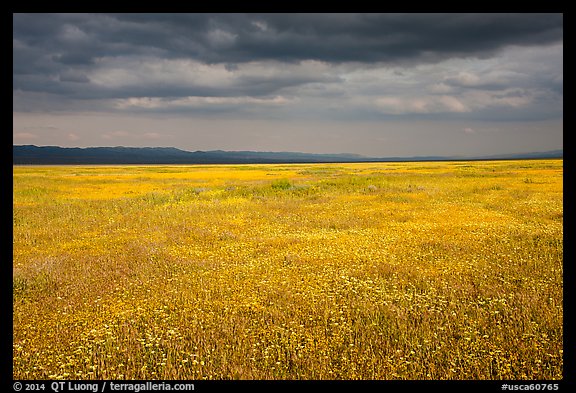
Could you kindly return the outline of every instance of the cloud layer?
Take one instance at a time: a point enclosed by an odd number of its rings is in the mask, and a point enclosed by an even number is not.
[[[64,65],[90,65],[104,57],[121,55],[195,59],[207,63],[237,63],[272,60],[287,61],[315,60],[330,62],[372,62],[437,61],[454,57],[486,57],[509,45],[529,46],[549,44],[563,40],[563,18],[561,14],[522,14],[114,14],[14,15],[14,34],[16,39],[25,44],[34,43],[33,47],[52,62]],[[17,60],[17,65],[27,68]]]
[[[20,113],[47,113],[168,114],[191,117],[285,120],[289,119],[330,120],[349,122],[409,119],[489,121],[541,121],[562,118],[563,88],[563,14],[13,14],[13,111]],[[23,139],[34,140],[34,134],[22,128],[14,131]]]

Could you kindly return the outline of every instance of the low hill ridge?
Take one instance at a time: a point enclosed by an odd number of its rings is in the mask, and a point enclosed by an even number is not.
[[[307,163],[402,161],[468,160],[558,158],[563,158],[563,150],[555,150],[543,152],[537,152],[468,157],[460,156],[423,156],[401,157],[368,157],[356,154],[319,154],[295,152],[226,151],[221,150],[205,151],[187,151],[172,147],[126,147],[120,146],[110,147],[68,148],[56,146],[13,145],[13,165],[20,165],[109,164],[232,164],[255,163]]]

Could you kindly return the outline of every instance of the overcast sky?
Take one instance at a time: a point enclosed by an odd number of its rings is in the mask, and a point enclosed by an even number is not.
[[[170,146],[188,150],[233,150],[294,151],[324,153],[356,153],[370,156],[471,155],[543,151],[563,148],[563,14],[518,14],[13,14],[13,143],[18,144],[73,146]]]

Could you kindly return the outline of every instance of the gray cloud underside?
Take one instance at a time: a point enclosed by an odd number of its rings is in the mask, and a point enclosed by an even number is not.
[[[559,14],[53,14],[15,14],[13,18],[13,82],[15,111],[78,109],[97,109],[121,111],[172,112],[184,109],[191,113],[250,112],[264,106],[267,117],[287,112],[299,116],[314,114],[356,117],[398,116],[404,114],[427,116],[448,112],[455,116],[496,116],[500,118],[527,116],[547,118],[561,115],[563,85],[562,66],[563,15]]]
[[[119,55],[143,55],[192,58],[205,62],[226,62],[233,63],[260,60],[274,60],[289,61],[312,60],[334,62],[427,61],[435,61],[454,56],[486,56],[508,45],[538,45],[560,41],[563,36],[563,16],[559,14],[239,14],[113,14],[48,15],[44,14],[18,15],[14,15],[14,35],[16,39],[33,46],[44,55],[50,53],[52,62],[70,65],[92,65],[99,57]],[[15,73],[23,72],[31,65],[16,61]]]

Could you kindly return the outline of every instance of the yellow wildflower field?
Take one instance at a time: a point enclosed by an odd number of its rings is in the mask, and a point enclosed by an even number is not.
[[[510,379],[549,380],[563,378],[563,160],[520,160],[508,161],[263,165],[13,166],[13,378],[20,379]]]

